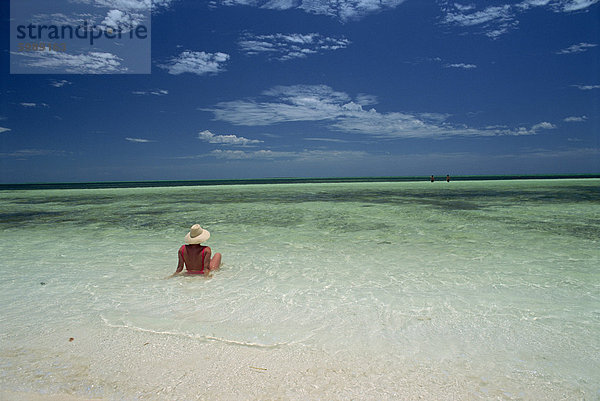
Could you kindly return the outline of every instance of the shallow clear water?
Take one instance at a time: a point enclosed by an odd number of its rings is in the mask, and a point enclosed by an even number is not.
[[[596,399],[600,397],[600,180],[553,180],[255,185],[152,188],[0,191],[0,317],[0,385],[3,389],[118,399],[415,399]],[[224,255],[224,267],[211,278],[193,277],[164,278],[175,270],[178,249],[190,225],[197,222],[213,233],[207,244]]]

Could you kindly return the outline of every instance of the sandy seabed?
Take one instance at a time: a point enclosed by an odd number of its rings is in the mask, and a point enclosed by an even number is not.
[[[63,394],[52,394],[54,395],[19,392],[1,391],[0,389],[0,400],[5,401],[72,401],[98,401],[102,399],[95,399],[85,398]]]
[[[0,222],[2,280],[0,284],[0,400],[336,400],[599,400],[598,268],[597,182],[530,182],[458,183],[443,188],[411,184],[205,188],[57,191],[0,194],[11,220]],[[229,265],[213,280],[176,279],[162,282],[161,277],[173,271],[175,253],[188,226],[173,227],[173,220],[195,221],[201,210],[202,220],[217,228],[214,249],[223,252]],[[374,254],[369,269],[363,270],[361,254],[365,248]],[[327,269],[307,263],[307,255],[317,255]],[[35,277],[28,274],[31,260],[40,260]],[[145,229],[132,236],[131,227],[147,227],[155,234],[149,238]]]
[[[178,400],[419,400],[537,400],[592,399],[593,395],[583,393],[577,388],[567,389],[563,381],[541,376],[535,372],[514,372],[514,376],[504,378],[502,383],[495,383],[473,372],[481,372],[481,367],[471,368],[469,361],[433,360],[419,362],[398,360],[391,364],[389,355],[356,355],[340,351],[333,354],[296,344],[266,348],[229,344],[218,341],[169,336],[164,334],[133,332],[126,328],[106,329],[102,333],[77,337],[46,353],[55,355],[52,359],[31,361],[33,368],[22,366],[20,374],[25,383],[1,386],[0,397],[1,401]],[[48,364],[57,365],[56,371],[49,377],[36,377],[36,370],[40,367],[48,370]],[[488,368],[492,374],[494,367],[492,363]]]

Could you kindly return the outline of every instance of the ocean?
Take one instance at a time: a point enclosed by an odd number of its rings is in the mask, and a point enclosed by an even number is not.
[[[267,182],[185,183],[142,184],[5,187],[0,191],[0,390],[13,394],[69,395],[81,399],[128,400],[570,400],[600,399],[600,178],[584,179],[546,179],[437,181]],[[178,248],[193,223],[199,223],[213,234],[206,245],[223,254],[223,267],[210,277],[168,276],[176,270]]]

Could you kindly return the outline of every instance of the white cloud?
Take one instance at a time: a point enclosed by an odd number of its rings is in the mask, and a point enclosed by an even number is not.
[[[453,126],[439,121],[439,119],[430,119],[426,116],[422,116],[409,113],[396,112],[384,113],[379,113],[374,108],[368,111],[362,110],[344,116],[332,124],[333,128],[343,132],[372,135],[379,137],[400,138],[428,138],[454,136],[489,136],[494,135],[494,131],[487,131],[474,129],[462,126]]]
[[[466,9],[457,7],[457,12],[447,14],[444,19],[444,22],[450,24],[456,24],[462,26],[470,26],[479,25],[491,22],[504,22],[513,20],[514,16],[510,5],[505,5],[501,6],[491,6],[484,9],[484,10],[467,13],[464,11],[472,11],[473,8]]]
[[[366,106],[378,104],[378,100],[376,96],[367,94],[358,94],[355,99],[356,103],[362,106]]]
[[[584,116],[573,116],[565,118],[563,121],[568,122],[583,122],[587,120],[587,116],[583,115]]]
[[[0,157],[8,157],[23,158],[39,156],[55,155],[60,156],[65,155],[65,151],[61,151],[42,149],[24,149],[18,150],[12,152],[0,153]]]
[[[213,0],[210,5],[215,6],[221,5],[226,6],[249,6],[267,9],[280,10],[298,9],[311,14],[315,14],[324,15],[339,19],[344,22],[351,20],[359,20],[367,15],[395,8],[407,0]]]
[[[456,64],[450,64],[446,65],[446,68],[450,68],[469,69],[473,69],[477,68],[477,66],[473,64],[458,63]]]
[[[518,136],[535,135],[544,130],[556,129],[557,127],[555,125],[548,122],[542,122],[532,126],[529,128],[523,126],[516,128],[511,128],[503,126],[496,126],[486,127],[485,130],[490,132],[492,135],[501,136]]]
[[[100,6],[114,9],[125,10],[135,10],[140,11],[149,10],[152,4],[152,0],[92,0],[95,6]]]
[[[587,51],[589,49],[597,46],[597,44],[585,43],[584,42],[577,44],[573,45],[561,50],[557,51],[557,54],[568,54],[579,53]]]
[[[210,53],[190,51],[184,51],[179,56],[171,58],[167,63],[159,66],[164,69],[167,69],[169,74],[177,75],[185,73],[191,73],[199,75],[214,74],[224,71],[223,65],[231,57],[227,54],[218,52],[216,53]]]
[[[308,137],[307,138],[303,138],[304,140],[309,141],[328,142],[343,143],[347,143],[350,141],[340,139],[330,138],[320,138],[316,137],[312,138]]]
[[[516,4],[516,7],[526,10],[527,10],[534,7],[545,6],[549,4],[551,0],[525,0],[520,3]]]
[[[244,160],[251,159],[290,159],[298,161],[320,161],[348,159],[353,160],[365,157],[369,154],[363,151],[346,151],[324,150],[305,150],[297,152],[283,151],[259,150],[255,151],[225,150],[213,150],[210,154],[215,157],[222,159]]]
[[[176,0],[68,0],[68,2],[89,5],[85,13],[78,13],[74,12],[67,15],[62,13],[42,14],[35,15],[33,22],[39,25],[66,25],[77,26],[86,21],[90,27],[98,27],[105,30],[108,28],[119,29],[123,32],[127,32],[144,23],[149,23],[150,12],[157,12],[169,9]]]
[[[349,39],[341,38],[336,38],[323,36],[317,33],[301,34],[296,33],[292,34],[287,34],[277,33],[268,35],[257,35],[247,34],[243,36],[239,43],[240,48],[246,55],[267,54],[272,58],[284,61],[296,58],[305,58],[307,55],[342,49],[347,47],[350,43]]]
[[[581,90],[589,90],[600,89],[600,85],[572,85],[575,87]]]
[[[551,123],[545,122],[537,124],[530,128],[522,127],[514,129],[503,127],[474,128],[461,125],[452,124],[448,122],[449,115],[434,113],[379,112],[373,108],[365,109],[345,93],[336,91],[326,85],[298,85],[296,86],[279,86],[263,92],[261,99],[239,100],[219,103],[212,108],[201,110],[212,112],[216,119],[243,126],[264,126],[282,123],[305,121],[320,121],[332,130],[350,133],[374,136],[382,138],[440,138],[454,136],[534,135],[543,129],[555,128]]]
[[[126,137],[125,140],[136,143],[145,143],[154,142],[156,141],[140,138],[136,138]]]
[[[502,35],[506,34],[511,28],[516,26],[516,24],[511,25],[507,24],[504,25],[498,29],[489,30],[489,31],[485,33],[485,35],[492,39],[496,39]]]
[[[11,54],[25,57],[23,63],[30,67],[37,67],[45,69],[55,69],[69,73],[84,74],[105,74],[119,72],[125,72],[128,68],[121,66],[121,58],[111,53],[105,52],[92,52],[77,54],[70,54],[58,52],[44,52],[26,53],[13,53]]]
[[[444,68],[449,68],[466,69],[466,70],[479,68],[476,64],[468,63],[455,63],[446,61],[439,57],[435,57],[433,58],[416,58],[412,63],[416,64],[427,63],[435,63],[439,65]]]
[[[168,94],[169,93],[168,90],[162,89],[154,89],[156,90],[144,91],[133,91],[132,94],[139,95],[146,95],[163,96]]]
[[[69,26],[76,27],[85,23],[90,31],[99,29],[106,30],[110,28],[114,30],[120,30],[123,32],[128,32],[136,27],[147,21],[150,16],[148,12],[145,16],[142,12],[148,10],[126,7],[117,9],[113,8],[106,11],[106,15],[87,13],[71,13],[68,15],[61,13],[41,14],[35,14],[32,19],[34,24],[39,25],[46,25]]]
[[[23,102],[19,104],[23,107],[30,108],[43,107],[48,108],[49,106],[48,104],[44,103],[37,103],[27,102]]]
[[[127,32],[135,28],[139,25],[143,23],[145,16],[142,14],[130,12],[126,12],[117,9],[113,9],[108,11],[106,16],[100,25],[105,28],[112,28],[116,30],[120,30],[124,32]]]
[[[199,139],[207,142],[215,144],[234,145],[245,146],[261,143],[264,141],[248,139],[243,137],[239,137],[235,135],[216,135],[211,132],[207,130],[205,130],[197,134]]]
[[[277,152],[269,150],[261,150],[249,152],[238,150],[226,150],[216,149],[218,150],[213,150],[210,154],[215,157],[222,159],[235,159],[239,160],[246,159],[263,159],[286,158],[291,156],[292,152]]]
[[[153,11],[157,11],[163,9],[168,9],[175,0],[70,0],[71,2],[87,4],[93,5],[97,7],[102,7],[130,11],[144,12]]]
[[[153,9],[156,9],[160,7],[167,8],[174,2],[177,0],[152,0],[152,3]]]
[[[11,131],[11,129],[3,127],[0,127],[0,133],[5,133],[3,132]]]
[[[458,10],[463,12],[470,11],[474,9],[475,9],[475,5],[471,4],[467,5],[463,5],[458,3],[454,3],[454,5]]]
[[[342,104],[350,102],[350,97],[343,93],[334,91],[326,85],[314,86],[297,85],[285,87],[279,86],[264,92],[264,97],[275,101],[258,102],[254,100],[243,100],[218,103],[215,108],[203,110],[214,112],[216,120],[223,120],[238,125],[256,126],[295,121],[312,121],[334,119],[340,114]]]
[[[66,85],[70,85],[73,84],[69,81],[65,80],[52,80],[50,83],[50,85],[58,88]]]
[[[519,16],[523,13],[534,8],[545,8],[551,11],[558,12],[570,12],[583,10],[595,4],[600,0],[524,0],[515,4],[504,4],[489,6],[478,10],[475,5],[470,5],[466,6],[445,0],[440,2],[444,16],[441,22],[448,25],[455,25],[469,29],[475,27],[480,27],[483,34],[493,39],[497,38],[516,28],[519,24]]]
[[[540,130],[552,129],[556,129],[556,126],[548,122],[542,122],[535,125],[531,128],[532,133],[535,133]]]
[[[582,10],[596,4],[600,0],[564,0],[560,2],[561,4],[562,10],[566,12]]]

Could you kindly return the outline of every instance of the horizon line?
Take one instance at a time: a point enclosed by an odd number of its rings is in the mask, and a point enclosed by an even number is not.
[[[252,178],[221,179],[173,180],[166,179],[162,180],[126,180],[90,181],[39,182],[15,183],[0,183],[0,190],[29,189],[72,189],[79,188],[83,189],[122,188],[131,187],[135,188],[152,187],[199,186],[222,185],[284,184],[301,183],[340,183],[363,182],[408,182],[429,181],[432,175],[419,175],[415,176],[369,176],[347,177],[274,177]],[[542,179],[581,179],[600,178],[600,174],[589,173],[581,174],[523,174],[469,175],[450,175],[451,181],[513,180]],[[446,179],[446,174],[438,175],[433,174],[434,178],[442,180]]]

